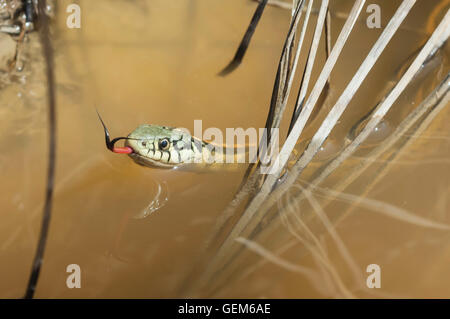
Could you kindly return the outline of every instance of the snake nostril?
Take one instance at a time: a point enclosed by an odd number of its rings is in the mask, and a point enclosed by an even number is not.
[[[146,147],[147,143],[145,141],[141,141],[143,142],[141,143],[143,147]]]

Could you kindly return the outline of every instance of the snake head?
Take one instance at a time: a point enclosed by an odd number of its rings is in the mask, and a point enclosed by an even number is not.
[[[179,166],[192,160],[191,143],[192,138],[189,133],[182,129],[157,125],[143,124],[138,127],[128,135],[124,146],[130,148],[134,151],[128,155],[138,164],[149,167],[166,168],[173,168]]]

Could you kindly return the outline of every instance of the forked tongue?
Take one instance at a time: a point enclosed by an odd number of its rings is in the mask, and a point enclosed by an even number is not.
[[[100,115],[97,110],[97,112],[98,116],[104,129],[106,147],[111,151],[115,153],[122,154],[129,154],[133,153],[133,149],[127,146],[123,147],[118,147],[114,146],[115,143],[120,140],[127,139],[127,137],[122,137],[114,138],[112,141],[110,138],[109,132]]]

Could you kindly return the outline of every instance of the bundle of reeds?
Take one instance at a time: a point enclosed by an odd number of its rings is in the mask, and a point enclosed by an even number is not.
[[[397,206],[367,198],[366,194],[389,170],[391,164],[449,103],[449,72],[448,63],[440,61],[428,76],[434,79],[433,86],[414,106],[407,109],[407,114],[382,143],[373,148],[356,164],[352,164],[338,180],[329,178],[345,164],[382,122],[385,116],[396,104],[401,94],[412,94],[410,86],[424,71],[426,65],[438,56],[450,34],[450,14],[447,1],[436,3],[433,13],[443,17],[440,22],[428,21],[432,27],[426,43],[413,52],[407,52],[408,59],[399,77],[385,89],[381,97],[342,144],[342,148],[319,166],[311,164],[318,155],[365,80],[371,77],[371,70],[385,51],[415,4],[416,0],[403,0],[348,83],[341,92],[335,92],[332,72],[356,26],[366,0],[355,0],[336,41],[332,44],[330,30],[332,12],[329,7],[329,0],[293,0],[292,4],[278,1],[261,1],[252,22],[257,23],[266,3],[292,9],[290,25],[283,48],[277,71],[266,127],[269,131],[269,141],[271,129],[279,129],[293,95],[294,82],[299,82],[297,95],[293,107],[288,134],[279,153],[272,158],[272,163],[279,163],[273,174],[262,175],[259,170],[260,162],[249,167],[242,184],[234,199],[225,210],[209,242],[209,257],[196,270],[197,280],[189,277],[190,284],[183,286],[181,295],[217,296],[232,283],[244,278],[265,262],[272,262],[288,270],[305,275],[320,291],[321,272],[283,260],[278,255],[300,242],[306,253],[312,254],[324,273],[334,281],[336,288],[336,296],[353,297],[352,290],[345,285],[331,264],[317,234],[311,228],[313,222],[318,223],[333,240],[355,277],[355,285],[364,290],[361,272],[336,230],[335,224],[347,216],[355,205],[362,205],[392,218],[424,227],[449,230],[450,226],[413,214]],[[359,194],[351,194],[345,190],[378,160],[382,161]],[[352,207],[336,217],[330,218],[323,209],[335,199],[352,203]],[[225,70],[224,74],[237,68],[251,39],[246,36],[233,62]],[[316,59],[322,35],[325,41],[326,61],[322,64]],[[248,249],[264,257],[258,262],[249,262],[247,253]],[[321,68],[317,79],[312,84],[312,67]],[[299,59],[302,54],[307,56],[303,71],[299,71]],[[306,210],[300,208],[303,201],[307,201],[312,209]],[[305,35],[308,31],[313,33],[312,39],[308,44]],[[337,96],[336,100],[331,104],[330,91]],[[307,131],[312,128],[313,132],[308,136]],[[311,24],[313,14],[317,16]],[[301,175],[307,171],[307,178]]]

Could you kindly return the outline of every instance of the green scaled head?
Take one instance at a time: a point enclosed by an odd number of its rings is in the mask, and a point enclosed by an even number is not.
[[[174,168],[191,161],[193,155],[191,151],[192,136],[184,130],[176,128],[156,125],[145,124],[141,125],[128,135],[125,145],[133,149],[133,153],[128,155],[138,164],[150,167],[167,168]]]

